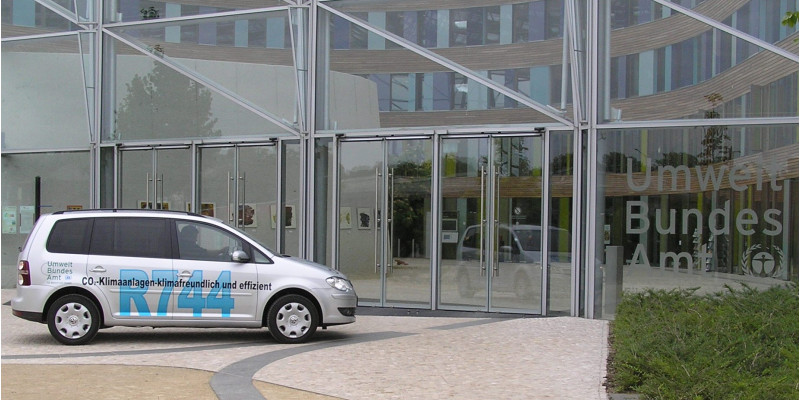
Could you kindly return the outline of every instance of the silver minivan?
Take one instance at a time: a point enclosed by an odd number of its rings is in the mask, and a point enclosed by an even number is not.
[[[266,326],[274,339],[282,343],[300,343],[308,340],[318,328],[355,322],[356,294],[351,283],[342,273],[318,264],[275,253],[246,234],[214,218],[186,212],[142,210],[84,210],[64,211],[43,215],[38,219],[19,256],[17,293],[11,302],[13,314],[18,317],[47,324],[53,337],[63,344],[78,345],[90,342],[101,328],[116,326],[191,327],[235,327],[258,328]]]

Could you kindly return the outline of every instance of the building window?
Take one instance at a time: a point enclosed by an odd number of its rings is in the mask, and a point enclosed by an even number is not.
[[[409,74],[391,74],[390,99],[391,99],[390,106],[390,111],[409,111]]]

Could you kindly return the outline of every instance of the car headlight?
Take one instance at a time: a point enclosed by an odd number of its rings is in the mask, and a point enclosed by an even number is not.
[[[348,280],[338,277],[333,276],[326,279],[326,281],[331,287],[344,292],[352,291],[353,289],[352,285]]]

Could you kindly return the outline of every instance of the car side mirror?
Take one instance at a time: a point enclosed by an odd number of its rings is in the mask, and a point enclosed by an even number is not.
[[[249,262],[250,258],[248,254],[242,250],[235,250],[232,254],[231,256],[233,261],[242,263]]]

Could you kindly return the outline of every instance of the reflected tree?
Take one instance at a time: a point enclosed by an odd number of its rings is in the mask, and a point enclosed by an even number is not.
[[[701,142],[702,150],[698,156],[698,160],[701,165],[706,165],[730,160],[732,157],[732,150],[730,138],[727,134],[727,126],[710,126],[705,129],[703,138]],[[720,118],[720,114],[715,109],[719,104],[723,103],[723,97],[718,93],[712,93],[703,97],[711,104],[710,109],[704,112],[705,119],[716,119]]]
[[[114,135],[116,139],[135,137],[142,138],[212,137],[221,135],[221,131],[215,127],[218,118],[213,118],[211,110],[212,94],[210,90],[200,85],[189,78],[177,73],[162,63],[154,62],[154,68],[144,76],[137,74],[126,86],[127,92],[116,112],[115,130]]]

